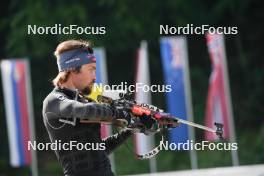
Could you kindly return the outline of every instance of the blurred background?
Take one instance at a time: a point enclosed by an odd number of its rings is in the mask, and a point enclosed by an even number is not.
[[[263,116],[264,108],[261,103],[264,98],[264,61],[262,53],[264,48],[263,44],[264,6],[261,0],[220,0],[216,1],[174,0],[153,1],[149,0],[135,2],[131,0],[123,1],[119,0],[75,1],[70,1],[55,0],[51,1],[37,0],[31,0],[21,1],[13,0],[9,1],[2,1],[0,25],[0,58],[28,58],[30,62],[31,72],[33,104],[37,142],[50,142],[42,120],[42,101],[53,88],[51,81],[57,74],[56,58],[52,55],[58,43],[68,39],[80,39],[92,41],[95,47],[104,46],[106,53],[109,85],[123,82],[133,85],[135,78],[136,54],[142,40],[146,40],[148,44],[149,64],[151,84],[164,84],[159,41],[161,36],[159,32],[161,24],[172,26],[185,26],[190,23],[197,27],[206,24],[213,26],[238,26],[238,35],[225,35],[225,44],[229,75],[229,82],[233,105],[234,121],[237,141],[239,148],[238,153],[240,165],[247,165],[264,163],[264,123]],[[204,124],[205,111],[208,88],[208,81],[211,71],[211,64],[206,43],[205,35],[187,35],[192,100],[194,119],[196,123]],[[12,168],[9,163],[9,151],[2,84],[0,80],[0,176],[30,175],[29,167]],[[102,35],[62,35],[27,35],[27,28],[28,24],[42,26],[53,26],[58,23],[67,26],[73,24],[80,26],[106,26],[106,34]],[[148,161],[136,160],[134,155],[123,145],[115,151],[116,172],[118,175],[148,173],[149,169]],[[189,158],[189,153],[185,151],[162,151],[156,156],[158,172],[169,171],[187,170],[191,168]],[[225,151],[197,151],[198,168],[207,168],[231,166],[232,162],[230,153]],[[53,151],[37,151],[39,175],[63,175]],[[166,110],[166,100],[164,93],[152,93],[152,103]],[[195,129],[196,141],[204,140],[204,131]],[[131,149],[133,148],[132,139],[127,142]],[[156,145],[159,141],[160,136],[156,136]]]

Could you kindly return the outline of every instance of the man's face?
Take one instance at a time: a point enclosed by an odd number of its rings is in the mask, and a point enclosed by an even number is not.
[[[84,94],[90,94],[92,89],[93,83],[95,82],[96,78],[96,63],[92,63],[88,64],[82,65],[81,69],[79,73],[73,73],[72,71],[72,81],[75,87]]]

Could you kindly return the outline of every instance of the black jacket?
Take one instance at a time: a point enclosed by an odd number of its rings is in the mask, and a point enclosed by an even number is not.
[[[56,87],[45,99],[43,102],[43,120],[51,142],[58,142],[62,144],[69,143],[72,141],[76,141],[83,144],[88,144],[92,150],[79,150],[75,147],[70,150],[59,149],[54,151],[63,169],[63,173],[68,176],[101,175],[99,176],[108,175],[113,175],[110,163],[107,155],[123,143],[131,134],[131,132],[124,130],[114,135],[102,140],[100,136],[100,124],[95,123],[91,124],[80,123],[80,119],[103,119],[112,118],[113,114],[113,110],[108,105],[104,105],[89,101],[85,98],[79,95],[78,91],[74,91],[70,89],[64,89]]]

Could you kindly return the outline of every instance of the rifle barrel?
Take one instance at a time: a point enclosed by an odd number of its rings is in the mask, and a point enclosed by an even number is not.
[[[189,121],[177,118],[175,118],[179,121],[177,122],[188,125],[201,129],[215,133],[216,133],[216,130],[213,129],[199,124]]]

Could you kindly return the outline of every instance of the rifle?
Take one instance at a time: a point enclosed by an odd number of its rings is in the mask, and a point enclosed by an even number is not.
[[[132,93],[128,92],[129,93],[119,93],[119,99],[115,100],[107,96],[99,95],[97,97],[98,102],[103,103],[109,104],[117,108],[123,108],[132,115],[132,121],[129,125],[125,123],[121,119],[120,121],[116,120],[113,124],[117,124],[120,126],[125,127],[130,130],[134,130],[136,128],[140,128],[142,133],[149,134],[155,131],[159,132],[165,129],[170,129],[178,127],[181,124],[185,124],[197,128],[214,133],[218,136],[221,141],[223,138],[223,124],[219,123],[215,123],[216,129],[211,128],[189,121],[181,119],[163,111],[163,110],[153,105],[148,104],[144,103],[139,103],[133,99]],[[149,152],[143,155],[135,155],[140,159],[148,159],[156,155],[159,151],[159,146]],[[163,142],[163,135],[162,140]]]

